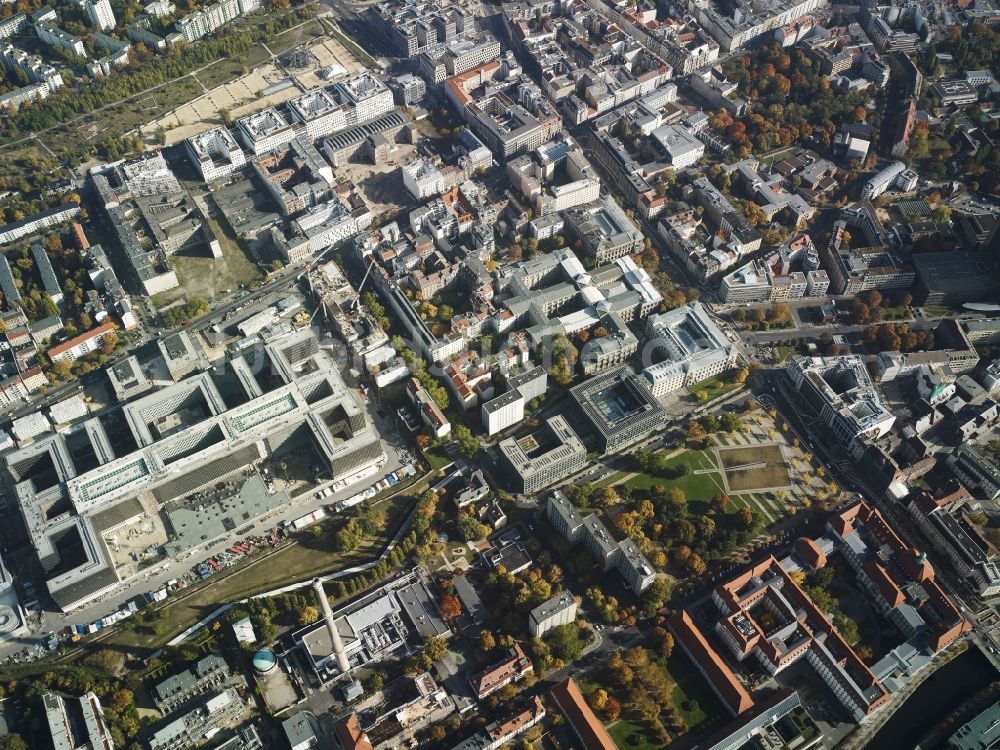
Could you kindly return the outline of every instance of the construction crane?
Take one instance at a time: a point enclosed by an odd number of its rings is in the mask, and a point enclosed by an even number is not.
[[[351,309],[355,311],[360,304],[362,290],[372,270],[375,266],[374,258],[371,258],[367,270],[357,290],[357,295]]]

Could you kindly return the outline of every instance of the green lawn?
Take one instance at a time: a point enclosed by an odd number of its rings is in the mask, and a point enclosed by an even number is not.
[[[909,319],[911,316],[907,308],[900,306],[893,307],[889,306],[883,308],[884,319],[888,321]]]
[[[669,659],[661,666],[666,675],[675,685],[672,695],[673,701],[678,710],[684,718],[689,730],[699,727],[712,717],[724,716],[725,710],[707,684],[681,649],[675,648]]]
[[[453,461],[444,448],[432,448],[424,450],[424,456],[430,465],[432,469],[436,470],[444,468],[453,462]]]
[[[771,353],[775,363],[784,363],[797,353],[797,347],[791,346],[778,345],[771,347]]]
[[[686,451],[668,460],[665,467],[669,470],[685,462],[691,471],[685,476],[672,479],[652,474],[639,474],[625,483],[638,489],[648,489],[658,484],[663,484],[668,489],[676,487],[683,491],[688,500],[708,499],[717,492],[722,491],[723,485],[713,453],[704,451]],[[698,474],[694,471],[711,468],[712,473]]]
[[[646,723],[621,719],[609,726],[608,731],[616,746],[621,750],[659,750],[662,746],[657,735]]]
[[[742,384],[726,382],[718,377],[712,377],[688,387],[688,391],[693,395],[700,404],[704,404],[740,387]]]

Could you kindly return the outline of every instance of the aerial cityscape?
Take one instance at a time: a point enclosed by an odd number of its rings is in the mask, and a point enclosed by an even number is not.
[[[837,4],[823,0],[70,0],[0,2],[0,651],[0,750],[864,750],[1000,750],[1000,142],[1000,2],[977,0]]]

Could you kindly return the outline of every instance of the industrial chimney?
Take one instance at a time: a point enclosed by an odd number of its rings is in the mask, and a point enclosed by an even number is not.
[[[339,633],[336,628],[332,611],[321,580],[317,577],[312,584],[331,638],[334,654],[339,670],[342,674],[347,674],[351,668]]]

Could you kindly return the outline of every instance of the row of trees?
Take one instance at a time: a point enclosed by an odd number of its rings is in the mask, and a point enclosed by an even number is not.
[[[935,337],[933,331],[927,330],[910,330],[909,325],[905,323],[896,324],[890,323],[882,323],[876,326],[866,326],[862,332],[862,338],[865,343],[874,346],[880,352],[893,351],[908,352],[935,349]]]
[[[447,409],[449,405],[449,395],[447,389],[432,376],[427,370],[426,362],[423,357],[411,350],[400,336],[393,336],[390,343],[410,369],[412,374],[425,389],[441,410]],[[388,318],[380,304],[374,298],[370,303],[367,298],[370,293],[366,293],[365,304],[377,319],[380,315],[386,318],[385,324],[379,323],[380,327],[388,328]],[[372,304],[373,303],[378,306],[373,311]]]

